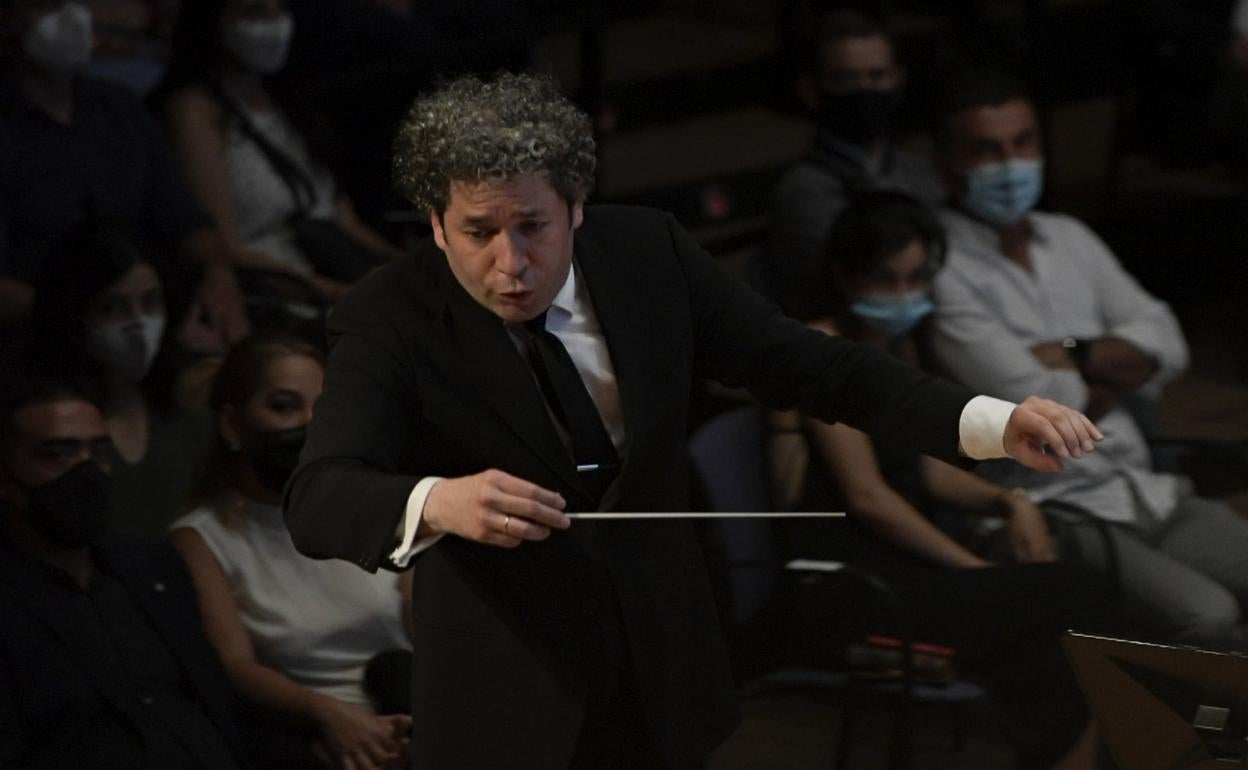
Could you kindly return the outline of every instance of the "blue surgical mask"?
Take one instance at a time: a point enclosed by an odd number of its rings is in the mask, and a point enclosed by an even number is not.
[[[1003,162],[991,163],[976,167],[967,172],[967,190],[961,202],[966,210],[991,225],[1000,226],[1012,224],[1023,218],[1038,202],[1043,191],[1043,163],[1041,159],[1012,159]]]
[[[920,291],[898,295],[894,294],[875,294],[861,297],[849,307],[851,312],[862,319],[870,326],[891,336],[899,336],[909,331],[933,310],[933,305],[928,296]]]

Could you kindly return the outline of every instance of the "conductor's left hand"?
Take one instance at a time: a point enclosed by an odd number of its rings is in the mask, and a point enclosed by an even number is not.
[[[1103,435],[1084,414],[1055,402],[1033,396],[1026,399],[1013,410],[1007,424],[1003,441],[1006,452],[1019,463],[1036,470],[1050,472],[1061,471],[1061,460],[1067,458],[1078,458],[1094,450],[1094,443],[1103,439]]]

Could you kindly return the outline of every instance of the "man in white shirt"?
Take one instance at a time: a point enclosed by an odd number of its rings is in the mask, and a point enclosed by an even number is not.
[[[1175,639],[1214,645],[1237,645],[1243,642],[1241,606],[1248,597],[1248,525],[1223,504],[1194,496],[1187,478],[1153,472],[1148,444],[1127,407],[1130,399],[1156,399],[1162,385],[1182,372],[1189,358],[1183,335],[1169,307],[1143,290],[1088,227],[1068,216],[1033,211],[1043,189],[1043,152],[1035,108],[1020,85],[1003,75],[975,72],[954,83],[944,112],[939,148],[953,207],[941,214],[949,240],[949,262],[934,281],[933,350],[943,370],[967,386],[1004,399],[1035,393],[1088,413],[1107,437],[1097,453],[1057,476],[1044,476],[1012,463],[985,463],[980,472],[1003,485],[1024,488],[1038,501],[1061,501],[1079,506],[1113,525],[1125,591],[1151,631]],[[1081,551],[1097,562],[1105,558],[1090,529],[1080,529]]]
[[[465,77],[417,101],[400,131],[395,164],[399,187],[420,211],[428,212],[435,237],[361,282],[336,308],[330,322],[331,350],[325,385],[298,468],[286,490],[286,520],[296,546],[308,556],[346,558],[366,569],[413,567],[413,764],[439,768],[700,768],[737,723],[735,692],[698,542],[688,521],[576,522],[566,512],[688,510],[688,396],[701,377],[748,388],[769,404],[898,436],[898,441],[947,460],[1011,456],[1036,468],[1058,470],[1061,458],[1083,456],[1101,436],[1083,415],[1050,401],[1030,399],[1017,407],[920,374],[883,354],[802,327],[729,276],[666,214],[636,207],[586,206],[596,157],[588,120],[545,80],[506,74],[488,83]]]

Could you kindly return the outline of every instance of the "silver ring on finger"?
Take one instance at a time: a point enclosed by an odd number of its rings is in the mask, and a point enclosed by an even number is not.
[[[504,522],[502,530],[505,534],[509,534],[508,529],[510,521],[512,517],[508,514],[505,514]]]

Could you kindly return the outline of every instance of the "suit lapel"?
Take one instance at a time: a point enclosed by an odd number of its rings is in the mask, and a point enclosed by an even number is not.
[[[464,378],[521,441],[529,447],[568,487],[587,494],[576,472],[573,460],[557,434],[529,365],[515,346],[499,318],[481,306],[458,284],[442,257],[438,272],[445,288],[442,294],[446,299],[440,319],[447,344],[443,357],[446,364],[459,370]]]
[[[637,445],[637,438],[645,435],[650,411],[647,406],[659,393],[649,378],[654,368],[647,359],[648,341],[660,332],[652,325],[652,314],[646,306],[646,292],[635,273],[628,268],[628,259],[616,254],[614,259],[600,242],[586,234],[586,227],[577,231],[575,255],[588,288],[592,303],[608,349],[619,390],[625,433],[621,470],[602,498],[600,510],[613,508],[628,480],[632,455],[646,449]]]

